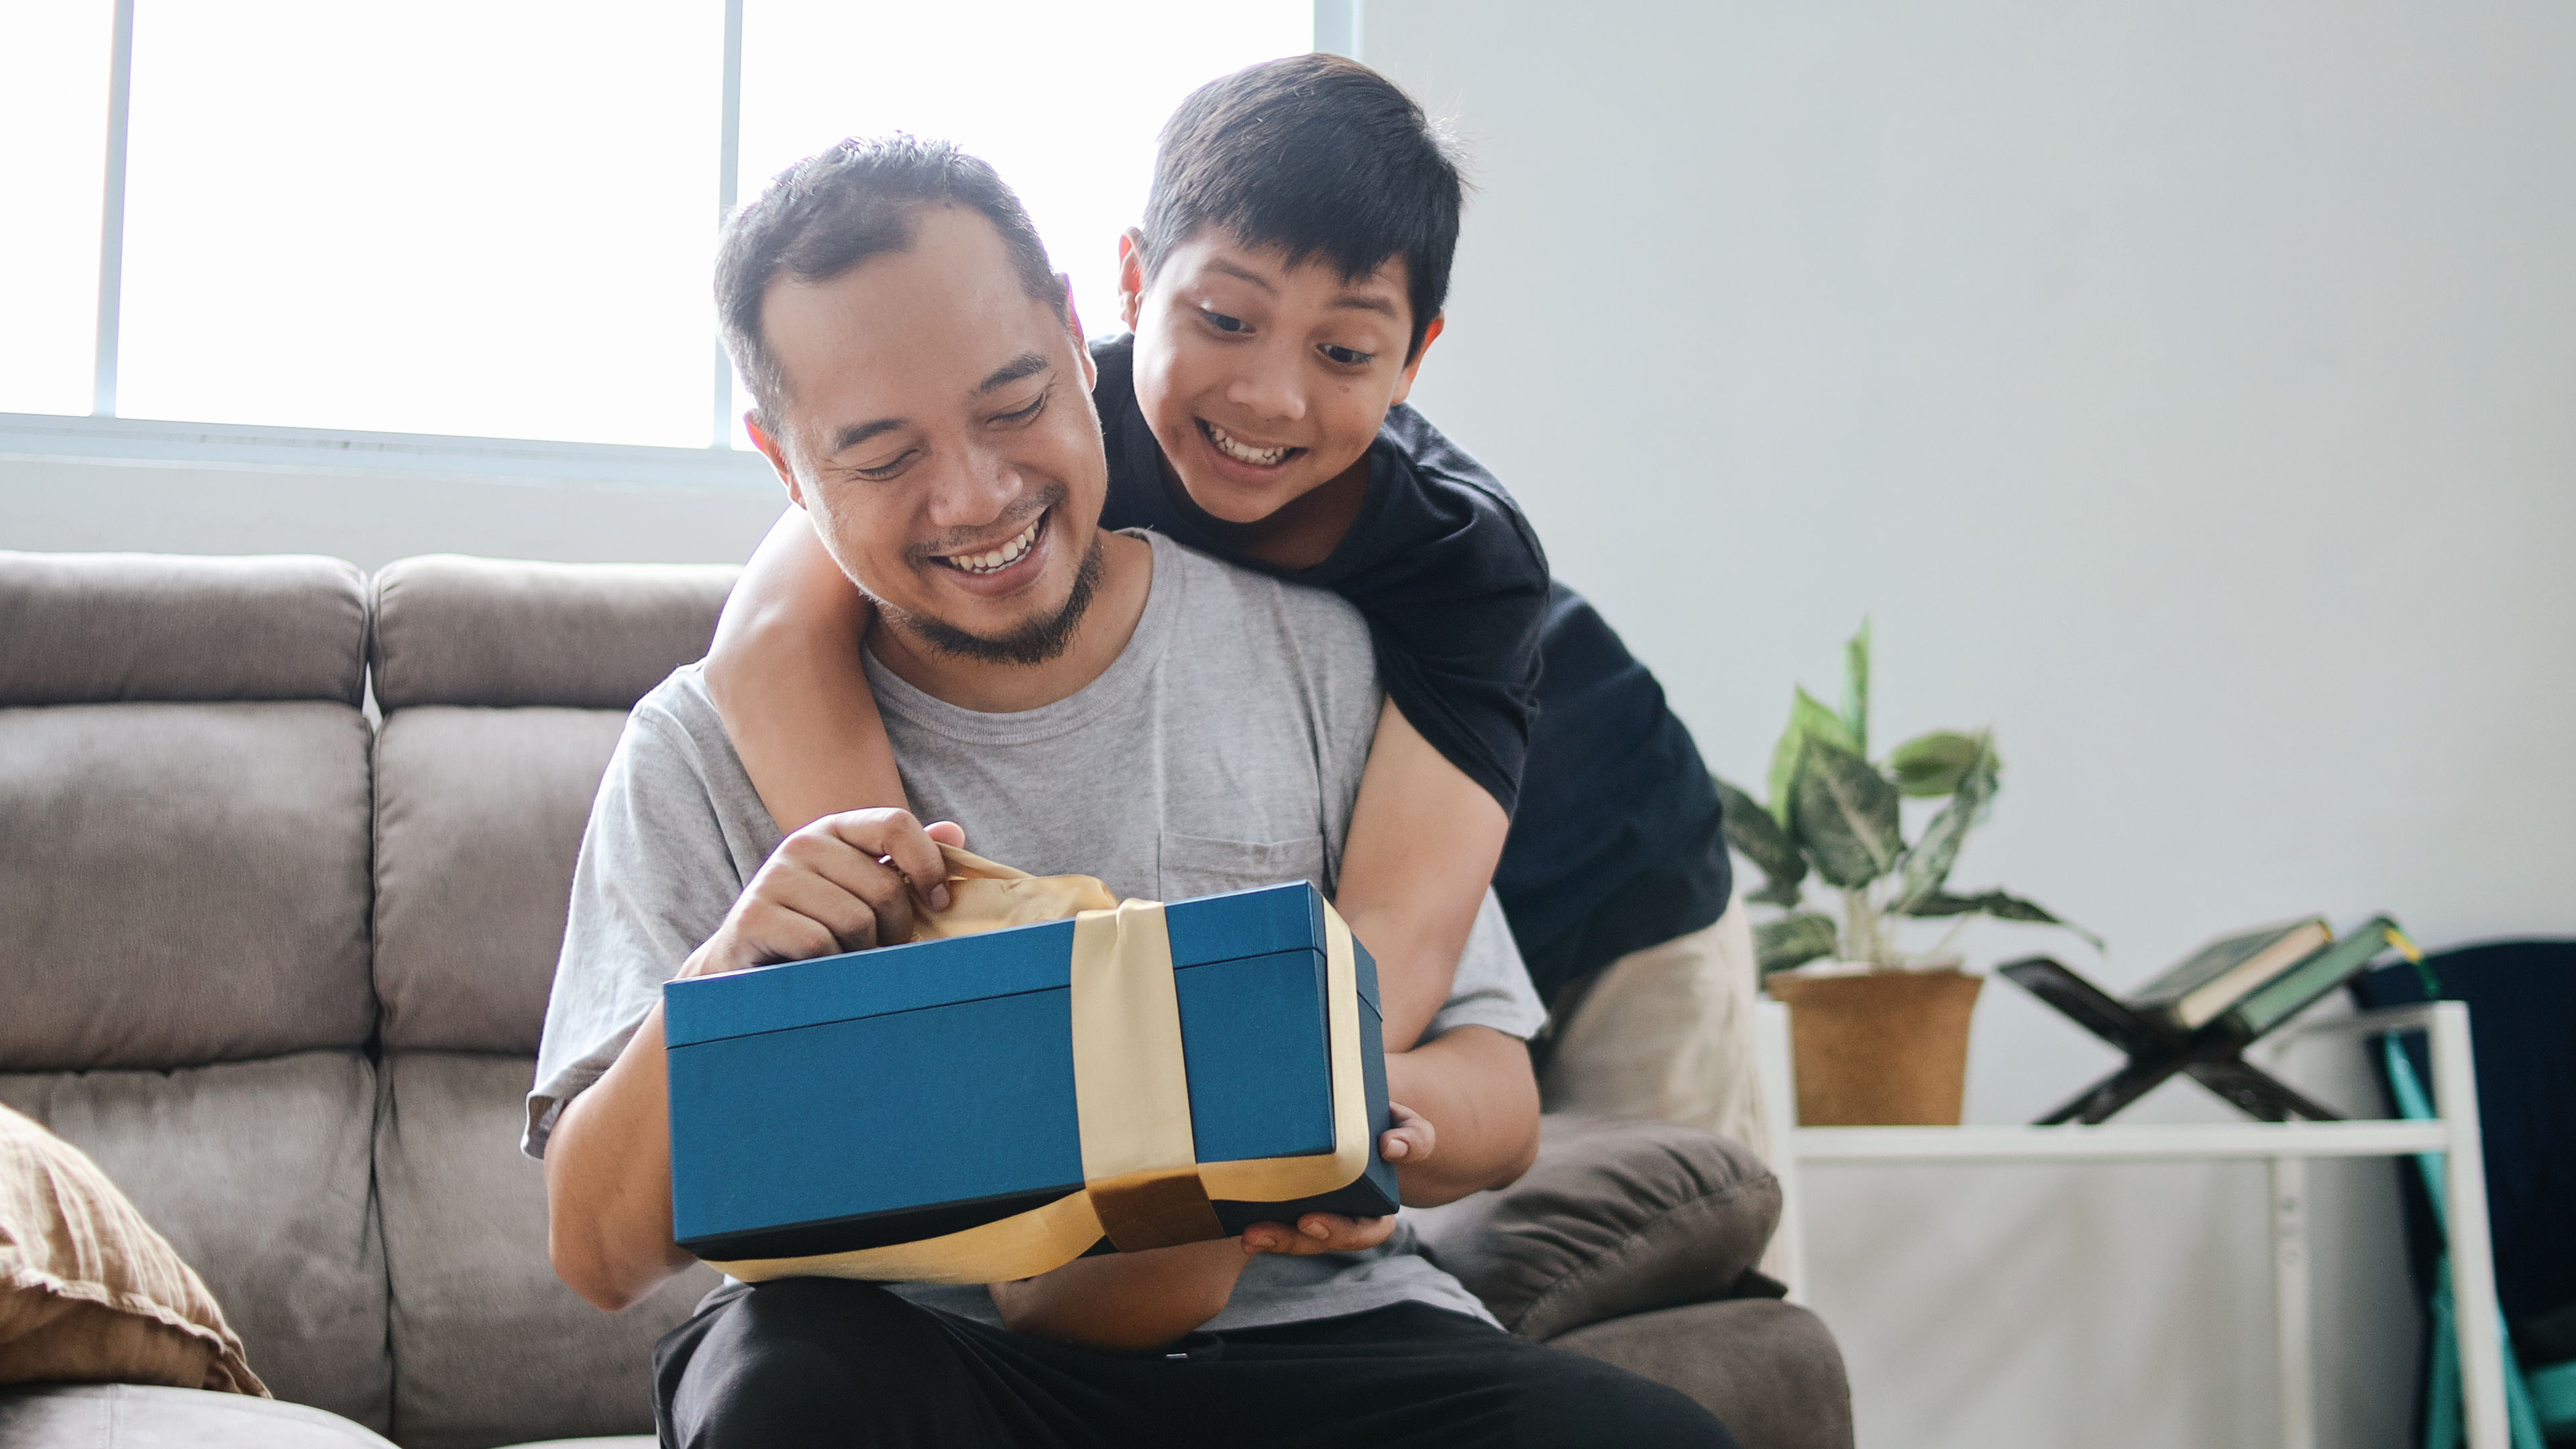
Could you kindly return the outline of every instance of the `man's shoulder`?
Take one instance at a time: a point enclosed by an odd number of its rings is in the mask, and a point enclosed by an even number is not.
[[[1158,570],[1168,570],[1184,601],[1180,618],[1185,627],[1204,632],[1272,624],[1289,634],[1310,638],[1324,647],[1355,640],[1363,658],[1366,654],[1367,624],[1360,610],[1347,599],[1329,589],[1286,580],[1207,553],[1158,533],[1144,534],[1155,549]]]
[[[697,752],[711,731],[717,740],[725,739],[721,722],[704,679],[702,660],[680,666],[634,703],[628,717],[626,735],[660,749],[680,749]]]
[[[720,811],[733,807],[750,786],[704,679],[702,663],[692,662],[676,669],[633,705],[617,748],[617,769],[628,789],[661,792],[680,790],[703,797]]]

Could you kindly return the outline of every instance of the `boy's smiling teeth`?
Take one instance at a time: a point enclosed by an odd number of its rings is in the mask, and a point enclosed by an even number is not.
[[[1200,424],[1206,435],[1217,449],[1226,455],[1239,461],[1258,466],[1276,466],[1301,449],[1289,446],[1261,449],[1251,447],[1235,440],[1229,433],[1202,418]]]
[[[992,573],[1017,562],[1034,544],[1046,517],[1043,511],[1022,533],[1000,547],[984,553],[943,557],[943,562],[968,573]]]

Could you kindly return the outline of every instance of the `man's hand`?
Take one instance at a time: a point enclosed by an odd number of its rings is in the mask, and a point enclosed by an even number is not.
[[[1391,1236],[1398,1221],[1394,1216],[1360,1217],[1312,1212],[1303,1216],[1294,1227],[1278,1223],[1258,1223],[1247,1229],[1241,1240],[1246,1257],[1268,1252],[1296,1256],[1355,1251],[1375,1247]],[[1379,1138],[1379,1155],[1392,1165],[1420,1164],[1428,1159],[1435,1150],[1437,1135],[1432,1123],[1401,1103],[1389,1103],[1396,1124]]]
[[[824,816],[787,837],[764,864],[713,934],[682,968],[681,976],[714,974],[901,943],[911,938],[917,911],[947,906],[946,864],[938,845],[964,845],[963,830],[951,821],[924,826],[907,810],[871,809]]]

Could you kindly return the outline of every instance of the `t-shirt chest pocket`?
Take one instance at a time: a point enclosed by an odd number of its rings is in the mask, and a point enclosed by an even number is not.
[[[1171,901],[1304,879],[1329,892],[1324,842],[1320,834],[1264,844],[1164,832],[1160,835],[1158,873],[1161,900]]]

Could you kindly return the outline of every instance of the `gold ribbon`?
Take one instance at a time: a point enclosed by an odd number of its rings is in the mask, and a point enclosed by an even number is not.
[[[1041,1207],[936,1238],[830,1254],[711,1263],[746,1283],[797,1275],[972,1284],[1031,1278],[1072,1262],[1106,1237],[1121,1252],[1227,1237],[1211,1201],[1278,1202],[1326,1194],[1355,1181],[1368,1167],[1371,1138],[1360,1052],[1356,965],[1350,931],[1328,903],[1325,907],[1328,1049],[1335,1121],[1332,1153],[1210,1163],[1196,1162],[1173,964],[1162,904],[1135,900],[1111,903],[1105,885],[1089,876],[1034,877],[947,846],[951,905],[916,927],[915,941],[1072,917],[1071,1026],[1085,1187]]]

